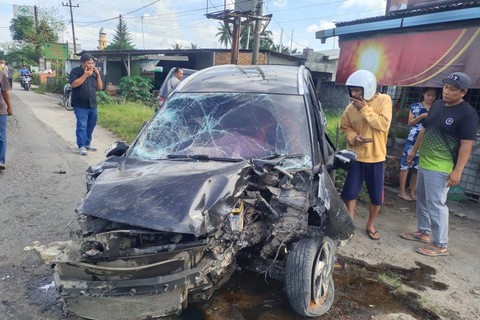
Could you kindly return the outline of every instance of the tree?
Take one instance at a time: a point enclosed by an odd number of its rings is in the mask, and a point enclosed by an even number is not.
[[[228,47],[232,42],[232,31],[229,23],[223,22],[219,22],[219,26],[217,28],[218,31],[216,35],[219,39],[220,44],[224,44],[226,50]]]
[[[171,48],[175,50],[181,50],[185,48],[181,45],[182,44],[175,42],[177,43],[172,44]]]
[[[23,16],[19,16],[11,20],[11,24],[9,28],[11,33],[12,39],[14,40],[28,42],[35,33],[34,23],[34,19],[31,17]]]
[[[199,48],[197,44],[191,43],[190,44],[189,48],[192,49],[198,49]]]
[[[119,18],[119,22],[118,22],[116,31],[114,35],[111,44],[107,45],[105,49],[106,50],[130,50],[135,49],[130,33],[128,31],[126,23],[123,20],[122,16],[120,14]]]
[[[43,56],[44,44],[47,42],[58,42],[59,37],[57,31],[51,27],[50,23],[57,27],[62,26],[61,22],[56,23],[48,21],[56,21],[54,16],[50,13],[43,13],[37,27],[35,25],[34,18],[25,16],[19,16],[11,20],[11,24],[9,28],[11,33],[12,39],[18,42],[18,45],[14,47],[12,52],[9,52],[9,60],[12,62],[32,64],[33,60],[39,62],[39,58]]]

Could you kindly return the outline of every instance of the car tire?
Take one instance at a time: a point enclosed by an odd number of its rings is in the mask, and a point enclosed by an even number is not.
[[[334,300],[334,283],[333,278],[334,256],[334,242],[329,238],[325,236],[323,240],[316,238],[304,238],[295,243],[286,258],[285,267],[285,284],[287,296],[292,307],[299,314],[310,317],[315,317],[320,316],[328,312],[332,305]]]

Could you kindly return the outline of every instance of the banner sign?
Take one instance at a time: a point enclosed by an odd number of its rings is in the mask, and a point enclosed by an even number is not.
[[[25,16],[34,18],[35,15],[34,6],[17,5],[13,5],[13,14],[14,18],[17,18],[19,16]]]
[[[387,0],[386,11],[386,15],[394,13],[405,10],[412,10],[424,8],[433,7],[450,4],[459,3],[463,3],[466,1],[450,0]]]
[[[68,58],[68,45],[66,44],[52,43],[46,43],[45,46],[45,57],[46,59],[57,60],[67,60]]]
[[[365,69],[374,73],[379,85],[430,87],[443,87],[442,80],[452,72],[459,71],[468,74],[472,80],[472,88],[480,88],[480,27],[473,28],[433,31],[415,32],[374,36],[367,38],[344,40],[340,42],[340,55],[335,82],[345,83],[349,75],[360,69]]]

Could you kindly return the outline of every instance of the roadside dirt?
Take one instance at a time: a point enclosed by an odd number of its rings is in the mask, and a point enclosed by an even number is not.
[[[472,201],[462,202],[448,202],[450,213],[449,246],[450,256],[434,257],[427,257],[416,253],[415,249],[419,247],[424,243],[401,239],[399,232],[416,231],[415,202],[407,202],[396,197],[396,190],[387,190],[385,197],[385,203],[377,219],[376,227],[381,236],[379,241],[371,241],[366,234],[365,228],[368,212],[368,206],[364,203],[359,203],[356,213],[355,222],[357,229],[351,242],[336,252],[340,255],[364,261],[367,265],[380,267],[387,274],[396,274],[391,271],[398,267],[408,269],[422,269],[422,266],[431,267],[430,274],[421,273],[410,282],[400,276],[401,287],[396,291],[418,294],[418,300],[425,307],[433,311],[440,317],[446,319],[480,319],[480,204]],[[427,277],[431,278],[432,283],[426,285],[422,282]]]

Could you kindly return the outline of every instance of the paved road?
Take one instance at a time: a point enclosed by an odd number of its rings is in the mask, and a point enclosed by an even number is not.
[[[84,172],[88,165],[97,163],[104,158],[103,152],[98,151],[82,158],[76,151],[74,128],[75,121],[73,112],[69,112],[59,105],[60,99],[22,90],[15,82],[11,95],[14,115],[8,119],[8,142],[6,170],[0,173],[0,319],[5,320],[58,319],[62,318],[61,309],[55,299],[55,290],[51,289],[46,291],[38,288],[51,283],[51,273],[46,265],[41,264],[33,252],[27,252],[23,249],[37,240],[43,243],[69,239],[70,230],[76,228],[75,223],[68,226],[75,217],[74,208],[85,192]],[[94,141],[100,150],[104,150],[116,140],[114,136],[100,128],[94,132]]]

